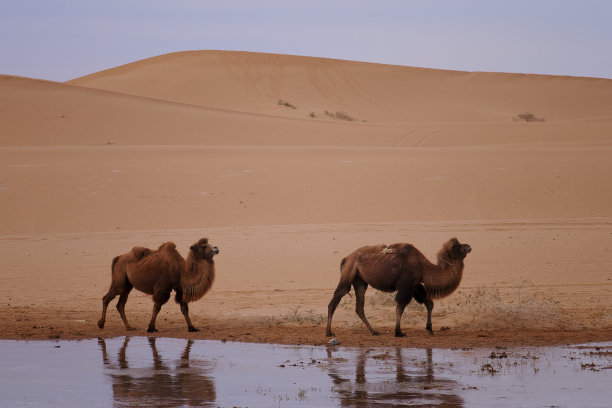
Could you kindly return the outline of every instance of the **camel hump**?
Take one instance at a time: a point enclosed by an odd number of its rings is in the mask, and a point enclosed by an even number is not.
[[[176,251],[176,244],[173,242],[169,241],[160,245],[158,249],[160,251],[164,250],[167,251]]]
[[[398,249],[397,250],[400,255],[407,255],[415,251],[417,249],[411,244],[395,244],[398,245]]]
[[[152,253],[152,252],[153,251],[148,248],[144,247],[133,247],[132,250],[132,254],[136,261],[139,261],[148,255]]]
[[[389,245],[382,245],[379,253],[384,255],[388,254],[405,256],[409,254],[415,250],[415,248],[412,244],[404,243],[396,243]]]

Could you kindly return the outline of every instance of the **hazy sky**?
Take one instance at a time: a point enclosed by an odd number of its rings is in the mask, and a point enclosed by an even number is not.
[[[254,51],[335,58],[413,66],[474,71],[494,71],[589,76],[612,78],[612,0],[554,1],[550,0],[474,0],[438,1],[434,0],[320,1],[271,0],[267,1],[201,0],[0,0],[0,73],[63,81],[140,59],[175,51],[209,49]]]

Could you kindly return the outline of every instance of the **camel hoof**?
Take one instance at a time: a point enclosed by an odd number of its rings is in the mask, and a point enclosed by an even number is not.
[[[147,330],[147,332],[151,333],[158,332],[158,330],[154,328],[149,327]]]
[[[188,331],[191,332],[200,332],[200,330],[192,326],[188,328]]]
[[[330,331],[326,332],[326,337],[335,337],[335,334]]]
[[[371,336],[378,336],[382,333],[375,331],[374,330],[371,334],[373,335]]]
[[[396,332],[395,335],[395,337],[406,337],[406,335],[402,332]]]
[[[426,328],[427,332],[431,335],[434,335],[434,333],[432,329],[433,328]]]
[[[99,320],[98,325],[99,328],[102,329],[103,329],[105,325],[105,321],[101,320]]]

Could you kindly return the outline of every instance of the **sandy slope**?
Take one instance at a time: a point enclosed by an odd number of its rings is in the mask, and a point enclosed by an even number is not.
[[[312,112],[321,118],[325,110],[332,112],[343,111],[356,119],[374,122],[475,122],[508,121],[520,112],[529,111],[550,121],[569,120],[584,118],[611,117],[609,107],[612,103],[612,80],[602,79],[447,71],[284,55],[214,51],[196,51],[168,54],[140,61],[72,80],[71,84],[203,106],[211,106],[242,111],[272,113],[305,118]],[[279,99],[291,103],[296,109],[277,105]]]
[[[214,145],[241,146],[292,145],[389,145],[403,138],[402,130],[392,126],[373,127],[368,125],[333,121],[317,122],[304,119],[300,120],[196,106],[84,88],[52,82],[11,76],[0,76],[0,121],[3,125],[3,135],[0,146],[71,146],[116,144],[131,145]]]
[[[326,341],[322,319],[337,281],[339,260],[354,248],[368,243],[412,242],[432,259],[442,242],[454,235],[473,246],[459,293],[438,302],[434,314],[435,338],[425,336],[423,309],[411,308],[404,323],[409,339],[392,338],[393,300],[369,291],[366,314],[385,335],[372,339],[351,312],[353,299],[347,297],[334,320],[342,344],[397,344],[444,347],[507,344],[540,344],[612,339],[612,224],[612,190],[607,187],[612,171],[612,81],[599,79],[453,72],[300,57],[211,51],[169,54],[79,78],[66,84],[0,75],[0,286],[4,289],[0,304],[2,338],[76,338],[125,334],[115,309],[109,310],[108,327],[101,333],[96,326],[101,299],[110,280],[110,259],[136,245],[156,246],[170,239],[184,252],[198,237],[207,236],[222,250],[217,259],[218,277],[212,292],[191,307],[194,323],[204,331],[192,337],[292,343],[320,344]],[[165,305],[158,324],[161,335],[186,336],[185,324],[176,304]],[[132,293],[127,314],[143,335],[152,305],[147,295]],[[547,120],[539,123],[514,123],[513,116],[526,109]],[[334,120],[321,113],[341,111],[368,122]],[[298,109],[277,105],[279,98],[294,104]]]

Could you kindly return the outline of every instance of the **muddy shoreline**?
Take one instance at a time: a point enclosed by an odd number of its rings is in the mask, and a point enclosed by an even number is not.
[[[325,325],[285,323],[278,325],[261,322],[256,319],[198,319],[197,325],[201,332],[189,333],[182,320],[171,318],[163,318],[158,322],[158,333],[147,333],[145,322],[134,320],[135,331],[126,331],[113,309],[104,331],[97,327],[98,313],[66,312],[51,309],[43,310],[4,307],[0,307],[0,322],[3,329],[0,335],[0,339],[15,340],[79,340],[97,338],[109,338],[128,335],[137,336],[151,336],[163,338],[180,338],[291,345],[325,345],[330,340],[325,335]],[[402,347],[425,348],[468,348],[491,347],[548,346],[612,341],[612,328],[584,329],[519,329],[515,328],[466,330],[452,328],[442,331],[434,324],[435,335],[429,335],[424,328],[408,325],[404,328],[407,338],[395,338],[392,323],[378,328],[382,335],[372,337],[364,327],[334,327],[334,333],[340,345],[347,347]]]

